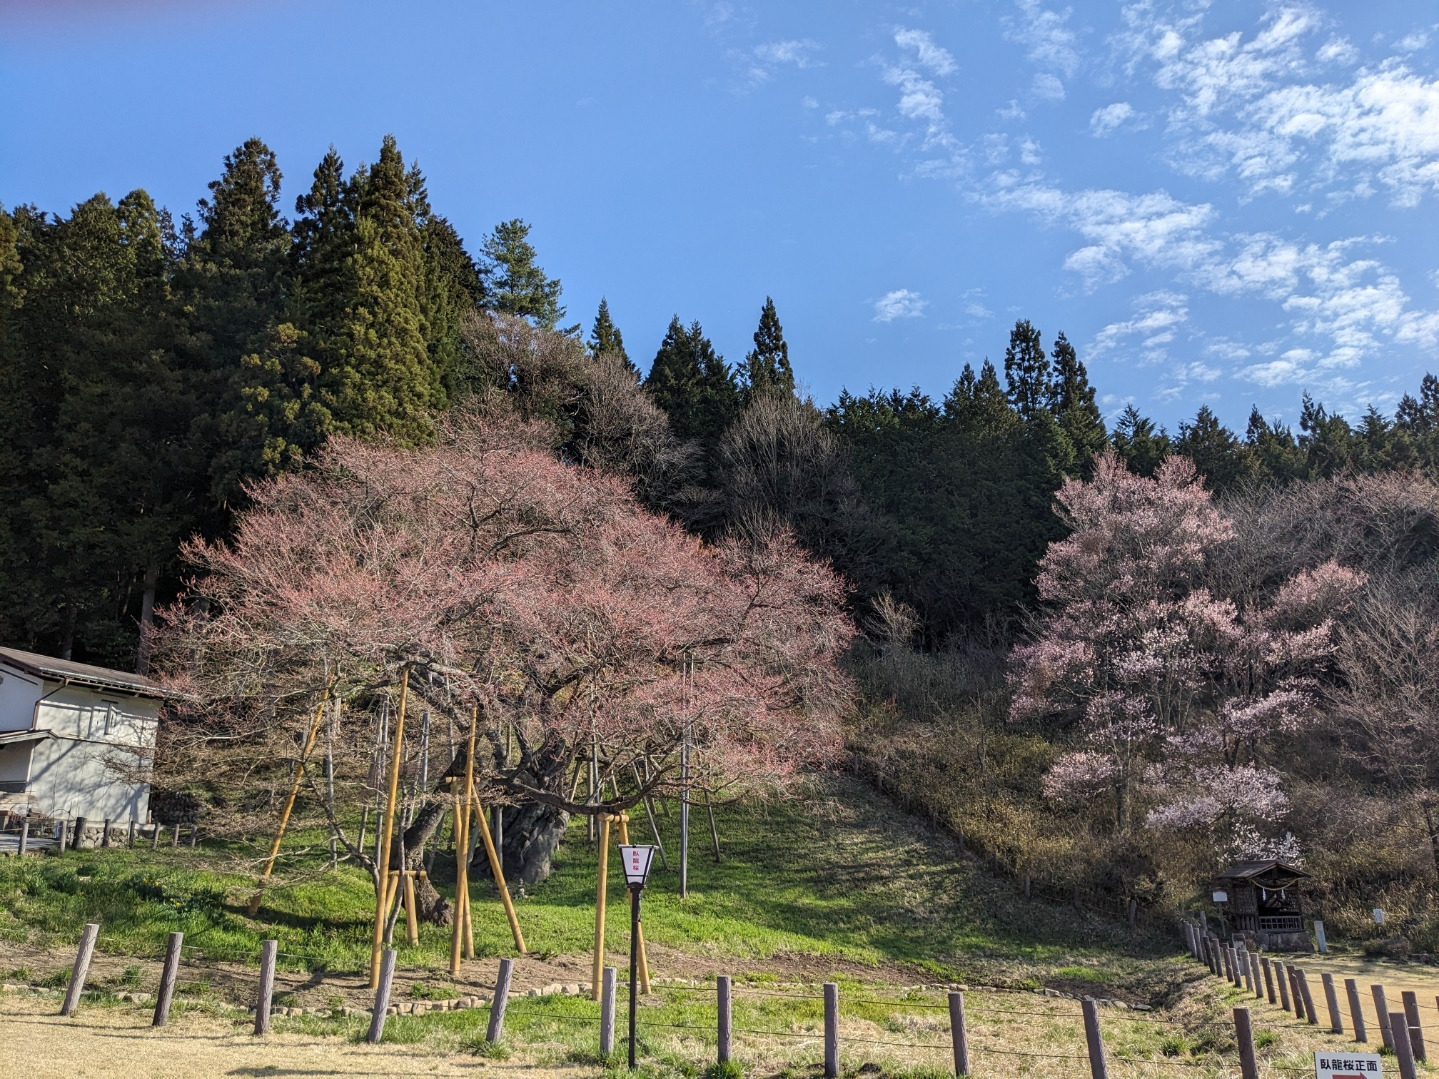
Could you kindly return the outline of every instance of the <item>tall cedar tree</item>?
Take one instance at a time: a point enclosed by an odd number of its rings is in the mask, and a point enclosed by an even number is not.
[[[1074,466],[1065,470],[1087,476],[1091,474],[1094,458],[1108,445],[1108,435],[1095,399],[1095,391],[1089,383],[1086,370],[1064,333],[1060,332],[1056,338],[1051,354],[1054,373],[1052,408],[1060,429],[1066,438],[1072,451]]]
[[[1200,408],[1193,421],[1180,424],[1178,436],[1173,443],[1174,451],[1188,458],[1194,465],[1205,486],[1212,492],[1224,492],[1232,489],[1251,473],[1251,460],[1247,450],[1233,432],[1222,424],[1208,406],[1204,405]]]
[[[483,270],[486,280],[489,306],[498,312],[528,319],[542,329],[557,329],[567,311],[559,302],[562,291],[560,279],[548,277],[537,262],[537,252],[527,239],[531,226],[519,218],[499,223],[483,243]],[[562,330],[567,334],[579,333],[579,325]]]
[[[746,404],[769,391],[791,396],[794,392],[794,378],[789,359],[788,349],[772,298],[767,296],[754,337],[754,349],[747,354],[744,375],[741,390],[742,402]]]
[[[1049,360],[1043,348],[1040,332],[1029,320],[1018,320],[1011,332],[1004,363],[1009,400],[1022,419],[1031,420],[1043,409],[1047,407],[1054,396],[1053,374]]]
[[[1113,432],[1112,440],[1117,454],[1129,470],[1141,476],[1153,477],[1159,466],[1172,450],[1171,439],[1162,429],[1157,429],[1151,420],[1145,417],[1131,404],[1123,410]]]
[[[739,391],[732,370],[716,352],[697,321],[686,328],[675,315],[669,326],[644,384],[654,401],[668,415],[672,431],[683,440],[697,442],[703,451],[707,465],[707,474],[713,471],[716,451],[722,437],[739,412]]]
[[[606,298],[602,296],[587,344],[590,354],[595,357],[607,355],[619,360],[625,368],[634,373],[638,381],[640,371],[629,357],[625,349],[621,332],[612,320]]]

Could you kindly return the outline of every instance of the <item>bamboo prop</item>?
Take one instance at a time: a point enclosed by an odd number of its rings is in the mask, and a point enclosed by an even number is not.
[[[636,941],[638,957],[638,970],[641,992],[647,996],[650,992],[650,976],[647,959],[647,952],[641,923],[636,934]],[[629,845],[628,820],[628,813],[620,813],[618,817],[619,842],[623,845]]]
[[[405,908],[407,942],[412,946],[418,945],[419,941],[416,903],[415,872],[410,870],[402,870],[403,888],[403,900]]]
[[[501,900],[515,941],[516,947],[520,954],[527,954],[527,950],[512,900],[504,876],[498,852],[494,844],[487,817],[482,806],[474,796],[473,785],[470,786],[470,794],[474,815],[473,819],[478,823],[480,835],[485,847],[495,881],[499,890]]]
[[[372,937],[372,954],[369,985],[372,990],[378,988],[386,919],[390,905],[391,896],[389,867],[400,770],[403,753],[403,741],[409,674],[408,666],[403,669],[398,715],[392,745],[388,793],[379,864],[380,901],[377,905]]]
[[[455,927],[450,938],[450,974],[459,974],[459,961],[465,934],[465,916],[469,903],[469,791],[475,778],[475,725],[480,711],[476,707],[469,715],[469,755],[465,763],[465,789],[455,796]]]
[[[608,858],[611,828],[611,814],[599,813],[599,851],[597,883],[595,942],[591,988],[591,1000],[600,1000],[605,947],[605,923],[608,877]]]
[[[264,889],[270,878],[303,779],[305,764],[317,738],[324,716],[325,706],[335,683],[332,678],[316,711],[315,718],[309,728],[291,788],[285,802],[275,836],[272,842],[268,858],[256,891],[250,899],[247,909],[248,916],[254,917],[258,912]]]

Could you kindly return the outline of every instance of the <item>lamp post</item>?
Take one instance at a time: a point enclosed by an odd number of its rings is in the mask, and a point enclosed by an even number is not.
[[[649,872],[656,847],[649,845],[621,845],[619,849],[631,900],[630,976],[629,985],[629,1033],[628,1062],[630,1069],[636,1068],[637,985],[639,944],[641,917],[641,894]]]

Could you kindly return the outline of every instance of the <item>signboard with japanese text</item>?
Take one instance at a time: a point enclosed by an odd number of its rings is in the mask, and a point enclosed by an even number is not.
[[[1375,1054],[1355,1053],[1335,1053],[1331,1051],[1320,1051],[1315,1053],[1315,1079],[1375,1079],[1383,1075],[1380,1055]]]

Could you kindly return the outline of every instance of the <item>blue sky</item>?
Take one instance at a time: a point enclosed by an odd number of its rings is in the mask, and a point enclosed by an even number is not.
[[[546,269],[563,279],[571,317],[588,323],[604,294],[635,360],[647,365],[672,314],[701,323],[731,362],[742,359],[766,294],[775,298],[799,379],[823,403],[841,389],[914,384],[942,396],[966,361],[1000,360],[1014,319],[1030,317],[1049,340],[1062,329],[1077,346],[1110,414],[1130,401],[1171,427],[1206,402],[1241,431],[1251,405],[1293,422],[1302,391],[1351,414],[1372,402],[1387,411],[1439,361],[1439,8],[1423,3],[1279,4],[1146,0],[1063,5],[1036,0],[929,3],[407,3],[121,0],[110,3],[0,0],[0,202],[62,211],[100,189],[115,197],[141,185],[178,214],[194,207],[225,153],[253,133],[276,149],[286,176],[286,210],[331,142],[351,166],[373,157],[387,131],[427,173],[433,201],[474,248],[499,219],[526,218]]]

